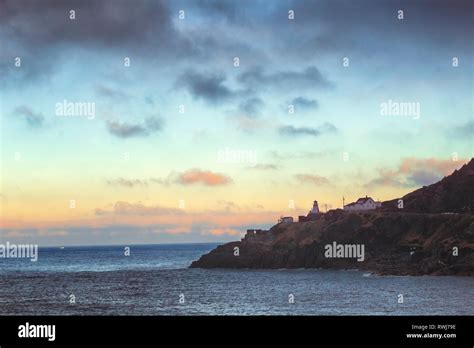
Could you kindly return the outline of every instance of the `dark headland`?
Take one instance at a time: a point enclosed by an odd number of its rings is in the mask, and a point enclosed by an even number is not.
[[[474,158],[469,163],[436,183],[419,189],[401,197],[403,208],[399,208],[399,199],[383,202],[380,208],[368,211],[349,212],[339,209],[320,214],[312,221],[276,224],[267,231],[256,233],[248,233],[242,240],[221,245],[191,264],[192,268],[243,268],[258,269],[307,268],[352,269],[366,270],[380,274],[405,275],[453,275],[474,276]],[[325,256],[325,246],[335,243],[345,245],[364,245],[365,258],[361,263],[355,258],[329,258]]]

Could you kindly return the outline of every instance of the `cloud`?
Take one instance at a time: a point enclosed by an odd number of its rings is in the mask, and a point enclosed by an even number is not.
[[[101,216],[105,215],[132,216],[143,216],[172,215],[180,215],[184,213],[183,209],[165,207],[159,206],[146,206],[139,202],[137,203],[131,203],[122,201],[118,201],[113,205],[112,209],[107,210],[99,208],[95,209],[95,214]]]
[[[405,176],[409,182],[419,185],[427,185],[433,183],[441,178],[450,174],[456,169],[460,167],[467,160],[458,161],[454,161],[451,159],[441,160],[433,158],[421,159],[411,157],[403,159],[403,160],[399,167],[399,172]]]
[[[161,131],[164,125],[164,123],[163,119],[156,117],[150,117],[145,120],[145,126],[147,130],[148,133],[154,132]]]
[[[155,104],[154,98],[152,96],[148,95],[144,97],[144,99],[145,103],[151,106],[154,106]]]
[[[276,170],[280,168],[278,165],[274,164],[268,164],[258,163],[260,164],[255,164],[257,165],[247,167],[248,169],[263,170]]]
[[[329,185],[330,181],[325,177],[317,175],[311,174],[296,174],[295,177],[300,183],[304,183],[305,184],[307,183],[316,185],[320,186],[325,185]]]
[[[42,229],[38,230],[38,236],[43,237],[49,237],[68,236],[69,234],[70,233],[66,230],[55,230]]]
[[[119,100],[128,99],[130,98],[130,95],[120,90],[111,88],[100,84],[96,86],[96,91],[98,95],[107,98]]]
[[[271,151],[269,152],[270,156],[278,160],[299,159],[309,159],[320,158],[330,156],[332,156],[339,151],[332,149],[330,150],[324,150],[316,152],[312,151],[303,151],[291,153],[286,153],[275,151]]]
[[[25,46],[46,48],[50,46],[68,43],[85,47],[102,47],[111,48],[115,47],[141,49],[149,49],[148,43],[153,42],[156,48],[168,47],[175,48],[184,40],[174,28],[170,11],[163,1],[138,1],[135,5],[126,0],[102,1],[97,3],[71,0],[67,1],[44,0],[40,2],[25,0],[4,0],[1,4],[0,19],[5,26],[4,30],[11,35],[11,39]],[[69,18],[69,12],[72,8],[76,14],[74,21]],[[47,17],[47,21],[42,20]]]
[[[143,137],[149,136],[151,134],[156,132],[161,131],[164,125],[164,121],[160,118],[156,117],[151,117],[146,119],[144,123],[140,124],[131,124],[123,122],[108,120],[106,123],[108,132],[113,135],[120,138]]]
[[[164,27],[170,24],[170,20],[160,1],[150,2],[141,6],[133,6],[122,0],[118,0],[113,3],[106,1],[96,4],[79,1],[67,1],[57,2],[53,0],[44,0],[40,4],[26,0],[3,0],[2,5],[2,11],[0,17],[4,22],[11,25],[17,23],[17,36],[21,36],[22,40],[31,44],[45,44],[49,41],[57,42],[67,39],[78,41],[97,41],[103,43],[107,40],[113,40],[109,44],[120,43],[119,37],[123,36],[125,42],[142,35],[141,31],[154,25]],[[48,21],[41,21],[33,16],[36,12],[41,15],[49,13],[50,17]],[[160,11],[154,15],[160,20],[154,21],[154,16],[145,16],[147,10],[153,8]],[[70,21],[69,12],[72,8],[76,13],[76,22]],[[128,29],[124,24],[132,24],[138,15],[143,18]],[[102,31],[96,30],[102,26]],[[61,32],[54,31],[63,28]],[[25,24],[27,18],[31,20]]]
[[[372,0],[361,0],[356,2],[343,0],[333,1],[302,1],[294,0],[286,5],[295,11],[295,19],[291,24],[292,30],[288,30],[288,26],[282,25],[278,28],[278,16],[272,13],[274,17],[268,20],[275,29],[274,35],[287,44],[276,47],[281,54],[298,59],[314,59],[327,54],[339,54],[343,52],[351,52],[351,56],[374,57],[374,52],[379,51],[378,55],[383,56],[386,50],[394,49],[410,53],[411,42],[415,42],[425,48],[426,52],[438,51],[442,47],[450,47],[449,51],[454,51],[468,53],[469,42],[472,31],[472,4],[467,0],[461,0],[448,3],[442,0],[399,1],[396,9],[391,2]],[[403,9],[405,13],[404,30],[400,31],[399,22],[396,18],[395,14],[398,9]],[[360,19],[367,13],[371,13],[363,23]],[[435,30],[441,22],[444,30]],[[293,39],[297,32],[298,40]],[[416,17],[420,20],[408,20]],[[448,40],[456,36],[456,40]],[[391,59],[395,59],[396,55],[392,55]],[[367,37],[371,38],[369,43]]]
[[[470,120],[464,124],[463,124],[447,131],[447,135],[451,137],[455,137],[473,139],[474,137],[474,119]]]
[[[126,138],[140,136],[146,136],[147,134],[146,129],[142,125],[130,124],[125,123],[116,121],[107,121],[107,128],[110,133],[120,138]]]
[[[135,179],[131,179],[119,178],[117,179],[110,179],[106,180],[106,183],[111,186],[120,186],[132,188],[133,187],[142,186],[140,187],[148,186],[148,182],[145,180]]]
[[[270,128],[272,120],[260,118],[253,116],[245,114],[236,114],[231,116],[229,119],[236,123],[238,129],[248,133],[251,133],[257,130]]]
[[[304,135],[319,136],[321,133],[318,129],[314,128],[307,127],[303,127],[297,128],[293,126],[281,126],[279,130],[280,134],[284,135],[295,136]]]
[[[211,64],[229,54],[230,50],[245,44],[260,51],[270,58],[281,53],[290,64],[300,64],[324,54],[336,54],[339,58],[342,52],[351,52],[351,58],[364,53],[366,59],[373,58],[374,52],[383,52],[382,48],[403,47],[411,51],[410,41],[420,41],[427,53],[434,43],[438,49],[441,45],[448,45],[450,51],[470,54],[472,7],[469,1],[453,1],[449,2],[438,0],[401,2],[409,17],[419,20],[404,20],[404,30],[400,31],[394,12],[393,5],[388,2],[360,0],[356,5],[349,1],[291,1],[272,4],[257,1],[241,6],[233,1],[149,1],[139,0],[132,2],[124,0],[86,1],[68,0],[60,1],[2,0],[0,4],[0,40],[5,48],[2,61],[9,62],[18,54],[27,62],[21,69],[13,69],[10,64],[1,65],[0,73],[8,72],[12,77],[19,72],[24,73],[26,79],[60,70],[44,63],[53,60],[57,62],[73,50],[90,50],[114,54],[132,52],[136,57],[153,56],[154,60],[189,60],[205,58]],[[176,19],[178,9],[185,9],[187,17],[183,22]],[[295,10],[296,18],[290,22],[285,17],[289,8]],[[67,14],[70,9],[76,10],[76,19],[70,21]],[[434,30],[439,23],[443,24],[443,31]],[[269,29],[273,34],[268,36]]]
[[[281,135],[294,136],[303,136],[308,135],[317,137],[326,133],[337,133],[337,128],[333,125],[329,123],[325,123],[317,128],[307,127],[295,127],[290,125],[284,126],[279,127],[279,132]]]
[[[106,184],[110,186],[119,186],[131,188],[138,187],[147,187],[152,184],[169,185],[173,183],[173,174],[171,174],[166,178],[159,178],[137,179],[128,179],[124,178],[108,179],[105,180]]]
[[[237,94],[237,92],[230,90],[224,83],[226,79],[223,74],[205,75],[192,71],[187,71],[178,78],[176,85],[178,87],[187,89],[190,94],[196,99],[202,99],[213,104],[217,104],[232,98]]]
[[[216,173],[209,171],[205,171],[198,169],[191,169],[187,171],[179,174],[177,178],[176,182],[185,185],[199,184],[203,184],[206,186],[218,186],[230,184],[232,181],[232,179],[224,174]]]
[[[368,183],[363,186],[367,188],[372,188],[381,186],[404,187],[408,184],[402,182],[399,176],[399,174],[396,170],[392,170],[385,168],[380,168],[376,171],[378,171],[378,176],[368,182]]]
[[[294,106],[297,111],[299,109],[304,110],[317,109],[319,105],[316,99],[310,99],[303,97],[299,97],[295,98],[287,104]]]
[[[203,231],[203,234],[208,234],[216,236],[228,235],[233,236],[238,236],[244,233],[244,231],[240,231],[236,229],[228,228],[213,228]]]
[[[215,0],[204,0],[197,3],[192,1],[189,5],[195,5],[198,7],[195,9],[201,13],[201,15],[212,16],[216,19],[220,19],[224,18],[229,21],[233,22],[237,20],[243,18],[239,18],[242,7],[238,5],[235,1]]]
[[[152,184],[165,185],[167,186],[173,184],[185,185],[200,184],[207,186],[217,186],[230,184],[232,180],[230,177],[220,173],[215,173],[209,170],[194,169],[190,169],[183,172],[171,172],[167,177],[161,178],[133,179],[120,178],[112,179],[106,179],[105,182],[111,186],[121,186],[130,188],[139,187],[146,187]]]
[[[225,215],[229,213],[236,214],[252,213],[263,212],[265,208],[260,204],[256,203],[246,204],[244,205],[238,204],[232,201],[224,200],[217,200],[218,209],[209,209],[205,212],[218,215]]]
[[[303,70],[299,71],[278,71],[270,73],[264,71],[262,67],[256,67],[245,72],[238,76],[238,81],[252,89],[261,88],[278,88],[286,90],[292,90],[320,88],[328,88],[333,87],[333,83],[327,80],[317,68],[313,66],[310,66]]]
[[[44,116],[40,113],[35,112],[30,108],[27,106],[24,105],[17,107],[14,111],[15,114],[23,118],[29,126],[34,128],[38,128],[42,126],[44,121]]]
[[[216,209],[202,210],[178,209],[178,201],[173,201],[174,207],[164,206],[158,203],[146,204],[139,202],[130,202],[118,201],[104,207],[97,207],[93,210],[94,218],[75,219],[66,221],[54,219],[49,221],[45,220],[0,220],[0,236],[16,232],[17,242],[21,240],[27,243],[40,243],[44,245],[92,245],[133,243],[137,244],[175,242],[209,242],[223,239],[208,234],[208,231],[216,229],[229,229],[244,232],[248,228],[265,229],[271,227],[276,221],[274,220],[285,212],[279,210],[273,211],[265,210],[260,204],[256,203],[241,206],[234,202],[224,201],[218,202]],[[46,233],[42,233],[43,237],[38,236],[39,230],[50,231],[58,237],[48,237]],[[67,231],[69,235],[65,236],[63,232],[56,233],[56,231]],[[295,210],[295,215],[301,211]],[[224,232],[224,237],[229,235]]]
[[[175,27],[172,14],[165,1],[138,1],[133,4],[126,0],[102,1],[97,2],[70,0],[63,1],[47,0],[40,1],[20,0],[2,0],[0,4],[0,39],[6,49],[1,52],[1,61],[11,61],[19,55],[23,62],[21,69],[15,67],[11,64],[0,64],[0,73],[8,80],[14,80],[18,82],[30,82],[44,76],[48,76],[59,69],[51,69],[49,64],[44,63],[52,60],[61,62],[73,50],[107,51],[113,54],[128,52],[141,56],[151,55],[156,59],[155,52],[160,51],[159,57],[160,61],[174,60],[176,56],[187,57],[196,57],[201,54],[191,39],[182,34]],[[76,17],[73,21],[69,17],[69,10],[75,10]]]
[[[365,187],[370,188],[381,186],[406,187],[417,187],[432,184],[438,181],[444,177],[451,174],[456,169],[462,166],[467,160],[454,161],[450,159],[443,159],[429,158],[423,159],[412,157],[404,158],[396,169],[382,168],[378,168],[378,176],[373,179],[366,184]]]
[[[236,203],[232,201],[220,200],[216,203],[226,212],[232,212],[239,211],[242,209]]]
[[[413,171],[410,175],[407,176],[407,181],[414,184],[421,186],[429,185],[437,181],[443,177],[440,173],[432,172],[428,170],[420,169],[422,170],[417,170]]]
[[[114,225],[117,226],[135,226],[137,230],[146,226],[156,226],[157,223],[163,226],[171,226],[185,230],[190,231],[192,226],[197,226],[217,228],[230,228],[234,229],[239,226],[240,231],[244,231],[243,225],[253,227],[263,224],[271,223],[277,217],[282,213],[279,211],[266,211],[260,204],[253,204],[249,206],[241,206],[234,202],[230,201],[221,200],[217,202],[217,209],[199,210],[189,210],[184,207],[180,208],[168,207],[160,205],[146,205],[141,202],[134,202],[118,201],[111,205],[105,208],[97,208],[93,210],[98,219],[94,222],[90,221],[95,228]],[[63,229],[74,227],[75,225],[66,227],[64,224],[59,226]],[[84,222],[78,222],[80,226],[84,226]]]
[[[257,116],[260,112],[263,106],[264,106],[264,102],[260,98],[256,97],[252,97],[243,101],[239,104],[239,111],[243,113],[248,116]]]

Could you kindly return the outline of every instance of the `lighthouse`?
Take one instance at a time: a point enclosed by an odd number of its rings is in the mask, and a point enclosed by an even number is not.
[[[298,222],[302,222],[313,221],[318,219],[320,213],[318,203],[316,200],[313,202],[313,206],[306,216],[299,216],[298,218]]]
[[[319,211],[318,202],[315,200],[313,204],[313,206],[310,212],[310,214],[314,214],[315,215],[319,214]]]

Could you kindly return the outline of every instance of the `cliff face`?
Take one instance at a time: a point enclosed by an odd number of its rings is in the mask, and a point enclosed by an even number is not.
[[[404,209],[398,209],[395,204],[397,200],[384,202],[380,210],[368,212],[345,212],[339,209],[321,215],[314,221],[277,224],[268,231],[256,234],[249,234],[241,241],[228,243],[219,247],[192,263],[191,267],[210,268],[309,268],[362,269],[384,274],[409,275],[474,275],[474,183],[474,159],[471,162],[438,183],[417,190],[403,197]],[[363,246],[364,256],[362,262],[353,257],[332,257],[326,253],[330,245]]]

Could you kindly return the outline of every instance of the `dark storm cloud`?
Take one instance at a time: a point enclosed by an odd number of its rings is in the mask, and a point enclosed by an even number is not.
[[[145,127],[143,125],[131,124],[115,121],[107,121],[107,128],[110,133],[120,138],[125,138],[141,136],[146,136],[147,134]]]
[[[279,128],[279,130],[280,134],[284,135],[295,136],[306,135],[317,136],[321,135],[321,133],[317,128],[305,127],[299,127],[299,128],[292,126],[283,126]]]
[[[146,119],[144,123],[138,124],[133,124],[117,121],[107,121],[107,130],[113,135],[120,138],[143,137],[149,136],[151,134],[162,130],[164,122],[161,118],[155,117],[151,117]]]
[[[236,1],[216,0],[202,0],[197,3],[197,7],[199,11],[203,14],[210,15],[217,17],[224,18],[228,20],[233,21],[237,20],[241,14],[242,4]]]
[[[29,107],[24,105],[18,107],[14,110],[14,114],[24,119],[25,121],[30,127],[37,128],[42,126],[44,121],[44,117],[41,113],[35,112]]]
[[[0,86],[4,85],[8,82],[22,82],[36,80],[42,81],[49,78],[53,74],[54,70],[53,65],[44,64],[44,61],[54,61],[55,57],[51,52],[38,52],[32,53],[22,48],[15,50],[2,47],[0,50]],[[16,57],[21,58],[21,67],[16,67],[14,66]],[[0,36],[1,45],[8,45],[1,35]],[[40,56],[44,58],[39,59]]]
[[[179,77],[176,83],[176,87],[185,89],[196,99],[202,99],[213,104],[224,102],[239,96],[244,96],[250,92],[246,91],[239,91],[231,89],[225,85],[226,78],[224,74],[203,74],[193,71],[187,71]]]
[[[130,95],[118,89],[113,88],[103,85],[97,85],[96,88],[96,92],[98,95],[106,98],[115,99],[121,100],[130,98]]]
[[[70,0],[61,1],[47,0],[38,1],[26,0],[5,0],[0,3],[0,19],[2,23],[2,31],[12,36],[15,41],[29,47],[39,46],[43,47],[66,42],[87,46],[94,45],[109,47],[126,47],[140,45],[144,46],[153,41],[158,48],[164,43],[169,44],[176,39],[176,33],[173,28],[169,11],[161,1],[138,1],[132,2],[125,0],[103,1],[92,1]],[[72,21],[69,17],[69,10],[74,10],[76,18]]]
[[[289,125],[280,127],[278,132],[282,135],[293,136],[313,136],[317,137],[324,134],[333,133],[337,133],[337,128],[333,125],[329,123],[325,123],[317,128],[311,127],[296,127]]]
[[[334,85],[324,77],[322,73],[315,66],[311,66],[299,71],[288,70],[286,71],[267,72],[261,67],[257,67],[249,70],[238,76],[238,81],[250,88],[273,87],[290,90],[297,89],[305,89],[318,87],[321,88],[329,88]]]
[[[292,30],[281,31],[281,36],[287,39],[298,34],[298,40],[285,40],[289,42],[285,49],[285,54],[293,53],[305,56],[337,51],[345,55],[353,56],[360,52],[373,56],[376,47],[385,47],[390,50],[395,47],[404,46],[403,50],[412,47],[413,41],[417,41],[418,47],[445,46],[457,47],[468,55],[473,31],[472,23],[474,3],[469,0],[456,0],[452,1],[438,0],[423,0],[413,1],[409,0],[391,1],[363,0],[305,1],[295,0],[290,2],[287,6],[295,11],[295,18],[287,28]],[[404,19],[401,21],[397,19],[397,10],[404,10]],[[311,30],[316,22],[319,30]]]
[[[174,28],[170,11],[161,0],[139,1],[116,0],[112,1],[91,1],[69,0],[60,1],[48,0],[39,1],[29,0],[5,0],[0,2],[0,40],[5,43],[0,54],[0,73],[19,82],[23,80],[38,78],[52,73],[51,64],[59,61],[64,52],[71,48],[115,51],[124,54],[136,53],[145,56],[159,54],[160,60],[177,56],[192,57],[199,53],[191,40],[184,37]],[[21,68],[14,68],[13,59],[18,56],[24,61]],[[69,17],[69,10],[74,10],[76,18],[72,21]]]
[[[474,3],[468,0],[406,0],[396,1],[360,0],[356,1],[342,0],[327,1],[299,0],[282,2],[217,0],[213,1],[108,0],[96,1],[66,0],[2,0],[0,4],[0,38],[2,45],[0,52],[0,74],[8,81],[29,81],[50,76],[73,49],[83,49],[125,55],[131,52],[147,59],[151,57],[160,61],[178,61],[194,62],[198,60],[212,63],[216,57],[222,57],[230,52],[244,52],[252,57],[269,57],[283,53],[290,64],[300,64],[323,54],[335,54],[339,57],[349,56],[356,58],[361,51],[365,58],[375,59],[385,52],[393,53],[393,57],[415,50],[424,56],[419,59],[432,59],[434,48],[447,48],[466,62],[472,57],[471,40],[473,35],[472,14]],[[289,78],[284,74],[265,74],[261,71],[255,75],[285,86],[289,85],[279,81]],[[229,23],[218,33],[213,32],[213,25],[221,18]],[[19,55],[24,62],[20,69],[13,67],[13,59]],[[177,22],[178,9],[186,9],[186,20]],[[399,22],[395,16],[398,9],[405,10],[405,19]],[[245,38],[239,36],[242,30],[256,33],[255,37]],[[287,15],[289,9],[295,10],[295,19],[289,22]],[[76,10],[76,20],[69,20],[70,9]],[[315,85],[320,87],[328,82],[323,79]],[[260,86],[255,80],[251,78],[246,80]],[[261,33],[272,32],[262,37]]]
[[[298,97],[289,102],[289,104],[292,105],[297,109],[305,110],[314,109],[318,108],[318,103],[316,99],[310,99],[303,97]]]
[[[326,1],[304,0],[277,1],[273,2],[246,0],[209,0],[207,1],[181,1],[179,6],[184,7],[192,6],[192,11],[213,21],[225,20],[231,24],[253,29],[257,32],[261,28],[271,28],[274,40],[269,40],[269,44],[274,46],[286,56],[306,57],[335,52],[346,55],[355,56],[360,50],[373,57],[376,46],[385,46],[389,48],[398,42],[400,44],[406,43],[411,47],[414,40],[418,40],[423,45],[439,44],[459,47],[469,51],[471,39],[473,35],[472,16],[474,4],[471,0],[405,0],[391,1],[369,0],[336,0]],[[399,9],[404,10],[405,18],[402,22],[396,16]],[[288,13],[290,9],[295,11],[295,20],[288,20]]]

